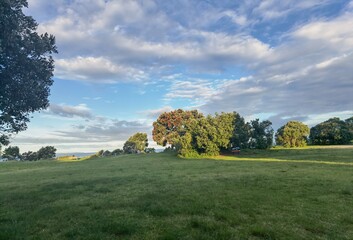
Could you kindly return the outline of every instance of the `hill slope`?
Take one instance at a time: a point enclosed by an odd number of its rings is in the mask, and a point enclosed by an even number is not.
[[[94,159],[77,162],[44,161],[4,163],[0,165],[0,239],[175,239],[350,239],[353,234],[353,216],[352,212],[353,200],[353,149],[304,149],[295,151],[287,150],[243,152],[239,157],[223,157],[216,159],[181,159],[169,154],[134,155]],[[325,164],[319,161],[332,163]]]

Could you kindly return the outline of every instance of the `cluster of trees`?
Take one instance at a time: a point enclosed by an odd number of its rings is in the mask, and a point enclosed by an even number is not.
[[[2,156],[2,158],[5,158],[9,160],[15,160],[30,161],[34,161],[44,159],[51,159],[55,158],[56,154],[56,148],[52,146],[48,146],[40,148],[37,152],[28,151],[21,154],[20,155],[20,151],[19,147],[15,146],[9,146],[8,148],[4,149]]]
[[[273,131],[271,121],[260,121],[257,119],[249,122],[245,122],[244,118],[235,112],[231,113],[224,113],[205,116],[196,110],[186,111],[179,109],[174,111],[163,113],[158,118],[153,124],[153,139],[158,144],[163,146],[170,145],[171,150],[176,150],[179,154],[186,157],[205,156],[210,156],[217,155],[222,151],[230,150],[233,147],[238,146],[244,148],[257,148],[264,149],[272,146],[273,138]]]
[[[186,111],[179,109],[174,111],[163,113],[158,118],[153,124],[153,139],[158,144],[164,146],[170,145],[169,149],[177,151],[182,156],[189,157],[218,155],[222,151],[228,151],[234,147],[239,147],[243,149],[250,148],[264,149],[272,147],[274,132],[271,122],[267,120],[263,121],[256,119],[249,122],[245,122],[244,118],[235,112],[231,113],[224,113],[205,116],[196,110]],[[311,128],[301,122],[295,121],[290,121],[278,129],[275,135],[276,144],[286,147],[302,147],[310,143],[314,145],[335,144],[349,144],[353,139],[353,117],[344,121],[337,118],[332,118]]]
[[[123,154],[135,154],[144,152],[145,153],[154,153],[156,149],[152,148],[148,148],[148,141],[147,134],[138,132],[130,137],[129,138],[124,144],[123,149],[116,149],[112,151],[106,150],[100,150],[96,155],[100,157],[105,156],[103,157],[111,156],[115,156]]]
[[[349,144],[353,139],[353,117],[343,120],[338,119],[340,118],[332,118],[328,120],[318,124],[310,129],[310,136],[309,136],[311,144],[316,145],[334,145]]]

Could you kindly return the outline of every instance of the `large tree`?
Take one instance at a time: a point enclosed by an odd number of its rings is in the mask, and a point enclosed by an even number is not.
[[[28,7],[27,0],[1,0],[0,3],[0,144],[8,144],[8,137],[10,134],[25,130],[29,121],[29,114],[35,111],[44,109],[48,107],[48,98],[50,91],[49,87],[54,83],[52,79],[54,67],[54,62],[51,55],[57,52],[55,44],[55,37],[46,33],[39,35],[36,31],[37,27],[37,23],[32,17],[24,15],[22,11],[22,7]]]
[[[278,129],[276,133],[276,142],[278,145],[282,145],[285,147],[303,147],[307,145],[307,139],[309,135],[310,129],[309,131],[309,127],[301,122],[295,121],[290,121]]]
[[[349,124],[350,120],[345,121],[341,120],[338,118],[332,118],[328,120],[318,124],[310,129],[310,135],[309,137],[312,144],[317,145],[330,145],[349,144],[352,139],[351,132],[350,134]]]
[[[55,147],[51,146],[45,146],[47,147],[43,147],[38,150],[37,155],[38,160],[45,159],[51,159],[55,158],[56,154],[56,150],[57,150]]]
[[[185,111],[181,109],[177,110],[163,113],[158,118],[153,124],[153,132],[152,130],[153,140],[158,144],[164,146],[170,144],[173,150],[179,142],[181,137],[185,135],[189,127],[194,124],[197,119],[203,118],[203,115],[196,110],[189,111]]]
[[[20,152],[19,147],[15,146],[10,146],[4,150],[3,157],[10,159],[13,159],[20,158]]]
[[[234,112],[234,131],[231,140],[233,148],[234,147],[247,148],[249,147],[250,129],[250,123],[245,122],[244,118],[238,113],[236,112]]]
[[[273,137],[274,131],[272,127],[272,122],[268,120],[267,120],[260,122],[259,119],[256,119],[251,121],[249,125],[250,127],[249,133],[250,137],[249,142],[249,147],[252,148],[263,149],[270,148],[272,145],[273,141]]]
[[[133,135],[125,142],[125,143],[123,147],[123,151],[128,154],[142,152],[148,147],[148,141],[147,134],[145,133],[137,133]]]

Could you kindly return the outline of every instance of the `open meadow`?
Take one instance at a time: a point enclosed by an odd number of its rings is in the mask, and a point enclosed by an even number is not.
[[[244,151],[239,156],[223,156],[206,159],[183,159],[168,153],[129,155],[122,155],[117,157],[95,158],[82,161],[63,161],[9,162],[0,164],[0,239],[176,239],[353,239],[353,148],[346,147],[336,148],[315,148],[291,149],[252,150]]]

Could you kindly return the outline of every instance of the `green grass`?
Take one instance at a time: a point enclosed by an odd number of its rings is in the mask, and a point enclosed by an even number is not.
[[[95,158],[77,162],[47,161],[0,163],[0,239],[248,239],[353,239],[353,148],[306,148],[304,149],[275,149],[267,151],[243,150],[240,156],[223,156],[212,159],[181,159],[169,154],[132,155],[107,158]]]

